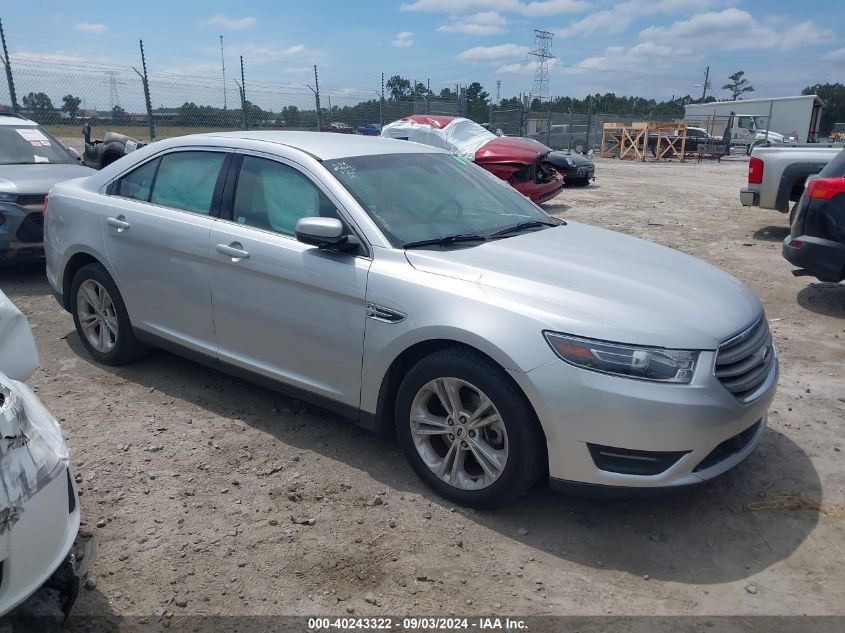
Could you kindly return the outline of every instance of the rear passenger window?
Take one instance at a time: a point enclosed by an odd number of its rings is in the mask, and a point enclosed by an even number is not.
[[[141,166],[119,180],[115,191],[115,195],[142,201],[149,201],[150,190],[157,168],[160,159],[155,159]]]
[[[160,205],[201,214],[209,214],[219,173],[225,159],[225,154],[219,152],[187,151],[167,154],[161,158],[161,163],[154,181],[150,201]]]

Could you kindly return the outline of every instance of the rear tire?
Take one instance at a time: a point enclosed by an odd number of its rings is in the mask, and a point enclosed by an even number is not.
[[[98,263],[92,263],[81,268],[75,275],[71,285],[70,306],[77,334],[88,352],[97,362],[114,366],[124,364],[142,356],[148,350],[135,337],[128,314],[118,288],[104,267]]]
[[[525,493],[548,468],[545,438],[533,409],[525,396],[504,370],[480,353],[465,348],[447,348],[422,359],[408,371],[398,390],[395,417],[398,440],[413,469],[425,483],[443,497],[465,506],[484,507],[499,506]]]

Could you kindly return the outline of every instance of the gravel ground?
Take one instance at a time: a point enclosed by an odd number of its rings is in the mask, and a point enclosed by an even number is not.
[[[69,316],[58,308],[39,267],[0,270],[0,286],[28,316],[40,348],[42,367],[29,382],[63,424],[78,475],[85,528],[98,533],[99,553],[76,608],[80,614],[163,616],[194,614],[581,614],[845,614],[845,475],[841,451],[845,421],[845,287],[792,278],[779,246],[787,231],[786,217],[773,211],[742,209],[737,198],[746,173],[746,162],[646,164],[598,160],[596,184],[564,191],[547,209],[561,217],[625,232],[701,257],[743,279],[762,297],[780,353],[782,373],[768,428],[756,453],[732,472],[691,492],[649,500],[601,501],[558,496],[542,488],[503,510],[479,512],[452,506],[430,493],[413,474],[394,443],[384,442],[330,414],[161,351],[121,369],[95,365],[84,352]]]

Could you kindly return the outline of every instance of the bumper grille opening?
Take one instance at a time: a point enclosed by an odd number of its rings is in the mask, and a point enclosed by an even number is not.
[[[722,442],[715,448],[694,468],[693,472],[698,472],[711,467],[740,452],[746,448],[756,434],[762,421],[758,421],[753,425],[736,435]]]
[[[623,474],[647,476],[662,474],[690,451],[660,452],[625,449],[587,443],[592,458],[597,468],[604,471]]]
[[[16,233],[17,240],[24,243],[39,243],[43,242],[44,232],[44,216],[39,212],[35,212],[27,215],[21,223]]]
[[[757,391],[766,380],[775,362],[775,355],[772,342],[772,338],[766,319],[763,318],[754,325],[721,345],[717,353],[715,367],[715,375],[725,388],[732,393],[742,402],[749,402],[757,396]]]

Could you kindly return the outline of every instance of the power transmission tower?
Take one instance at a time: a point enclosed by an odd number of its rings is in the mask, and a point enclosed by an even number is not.
[[[532,92],[532,98],[536,98],[542,101],[549,98],[549,69],[550,61],[556,58],[551,52],[552,41],[554,37],[554,33],[540,30],[534,30],[535,38],[535,49],[528,54],[536,58],[536,67],[534,77]]]
[[[115,107],[120,107],[121,105],[118,86],[125,85],[125,82],[117,79],[119,73],[116,71],[104,71],[108,78],[104,83],[108,83],[109,87],[109,109],[113,111]]]
[[[706,99],[707,92],[710,87],[709,75],[710,71],[710,66],[708,65],[705,70],[705,78],[703,86],[702,100]]]

